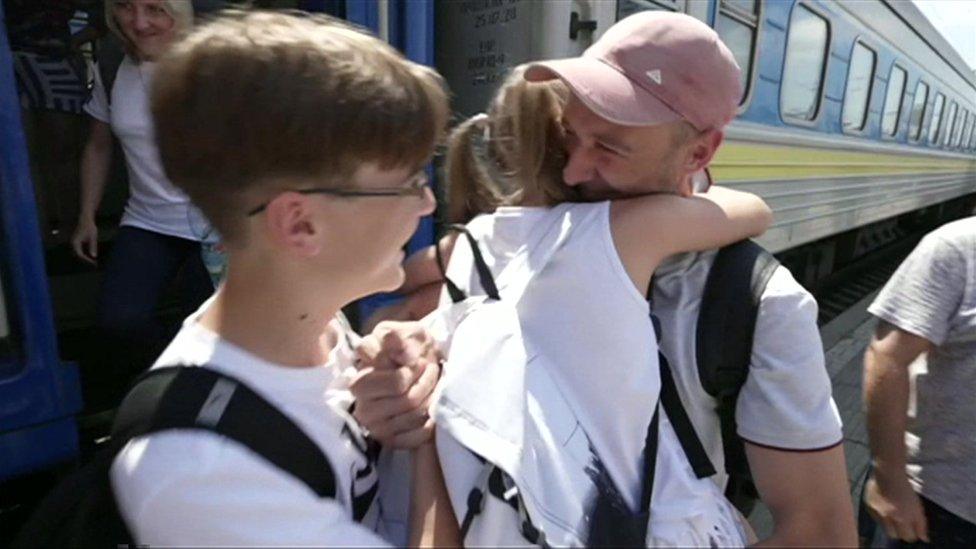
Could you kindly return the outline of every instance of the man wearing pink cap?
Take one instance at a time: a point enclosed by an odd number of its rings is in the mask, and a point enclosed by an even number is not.
[[[653,192],[665,192],[689,195],[708,178],[701,177],[723,140],[723,128],[735,117],[741,95],[740,71],[731,52],[710,27],[687,15],[664,12],[642,12],[619,21],[580,57],[541,62],[529,68],[525,78],[535,81],[561,79],[572,92],[563,115],[569,157],[563,173],[566,184],[577,186],[589,201]],[[748,376],[737,399],[735,414],[738,435],[744,440],[748,462],[762,501],[770,508],[775,525],[769,545],[855,545],[856,539],[843,450],[840,419],[833,401],[817,325],[816,301],[780,265],[772,275],[760,301]],[[679,393],[697,433],[718,473],[712,477],[722,489],[728,481],[716,400],[704,391],[697,372],[695,328],[703,289],[716,251],[680,256],[657,270],[653,292],[654,310],[661,322],[661,347],[671,362]]]
[[[568,160],[563,172],[565,183],[578,187],[583,197],[592,201],[658,192],[688,195],[709,182],[706,168],[723,141],[723,129],[735,116],[741,94],[740,71],[731,53],[711,28],[688,15],[643,11],[614,24],[582,57],[541,62],[529,68],[525,78],[536,81],[561,79],[572,92],[563,114]],[[841,546],[857,544],[849,495],[839,415],[833,402],[816,320],[816,301],[780,265],[772,275],[760,300],[748,376],[738,396],[735,412],[738,435],[745,441],[747,460],[760,495],[772,514],[776,528],[764,544]],[[669,361],[682,403],[716,473],[712,477],[721,490],[728,482],[717,402],[701,387],[696,358],[696,324],[704,286],[717,252],[680,255],[657,269],[653,291],[654,312],[660,321],[661,348]],[[412,339],[425,343],[428,337],[419,332],[382,339],[391,354],[404,354]],[[616,410],[619,418],[639,414],[611,394],[594,396]],[[605,460],[634,460],[634,455],[606,455]],[[367,425],[370,429],[395,426],[396,418],[387,425]],[[405,401],[399,408],[413,410],[417,406]],[[369,406],[368,397],[358,404]]]

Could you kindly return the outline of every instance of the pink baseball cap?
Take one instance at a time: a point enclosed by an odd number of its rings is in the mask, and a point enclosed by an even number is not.
[[[631,126],[655,125],[685,119],[699,130],[722,128],[735,117],[742,92],[740,70],[732,53],[713,29],[697,19],[684,14],[660,11],[646,11],[634,14],[619,21],[579,57],[534,63],[526,71],[525,78],[533,82],[561,78],[582,102],[602,118],[614,123]]]

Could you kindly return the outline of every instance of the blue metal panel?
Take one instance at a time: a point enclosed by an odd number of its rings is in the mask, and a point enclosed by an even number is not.
[[[14,84],[12,60],[5,25],[0,25],[0,226],[3,239],[0,243],[0,259],[6,267],[4,283],[11,292],[10,317],[19,341],[18,365],[4,370],[14,372],[0,379],[0,479],[28,470],[40,468],[77,453],[77,435],[71,418],[81,407],[80,387],[76,367],[59,362],[38,224],[18,100]],[[0,5],[0,20],[3,20],[3,9]]]
[[[65,417],[57,420],[7,433],[0,437],[0,454],[2,458],[0,472],[0,481],[40,469],[46,466],[68,461],[78,454],[78,440],[77,429],[73,418]]]
[[[758,41],[760,49],[756,58],[757,68],[753,94],[747,109],[739,118],[743,120],[769,125],[780,125],[779,110],[779,87],[782,76],[782,68],[785,49],[786,29],[789,21],[791,2],[766,2],[763,6],[764,21],[760,26],[760,34]]]
[[[346,0],[303,0],[299,5],[299,9],[310,12],[317,12],[324,13],[338,17],[343,17],[345,13]]]
[[[379,22],[378,0],[346,0],[345,8],[346,10],[346,19],[356,24],[367,28],[378,34]]]
[[[434,55],[434,0],[388,0],[388,26],[387,33],[391,44],[399,49],[411,60],[426,65],[433,65]],[[347,18],[352,21],[378,32],[379,14],[376,0],[359,1],[347,0]],[[407,245],[408,254],[430,245],[434,242],[435,234],[433,215],[421,219],[417,230]],[[359,306],[360,318],[365,318],[378,308],[403,299],[396,294],[378,294],[361,300]],[[428,168],[433,187],[437,189],[432,167]],[[351,10],[351,5],[355,5],[355,11]]]
[[[394,10],[391,8],[391,26],[397,29],[395,45],[401,49],[409,59],[425,65],[432,66],[434,62],[434,0],[397,0],[394,3],[396,16],[392,17]],[[432,216],[427,216],[421,222],[408,247],[408,251],[412,252],[434,243],[434,221]],[[437,189],[435,178],[431,177],[432,185]],[[429,175],[433,176],[433,171],[431,167]],[[391,31],[391,39],[395,38]]]

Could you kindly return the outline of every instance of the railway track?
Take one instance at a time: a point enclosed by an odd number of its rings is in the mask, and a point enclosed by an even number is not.
[[[817,300],[819,308],[818,325],[822,327],[870,294],[884,286],[904,259],[908,256],[927,231],[913,233],[869,254],[863,258],[836,272],[826,279],[812,292]]]

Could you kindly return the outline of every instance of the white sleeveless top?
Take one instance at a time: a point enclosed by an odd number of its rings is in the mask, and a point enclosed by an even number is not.
[[[554,217],[566,216],[573,229],[545,266],[533,266],[536,274],[517,307],[525,340],[532,346],[531,354],[544,356],[547,372],[561,395],[578,416],[574,419],[632,510],[639,504],[643,478],[643,453],[647,430],[659,398],[660,384],[657,344],[647,301],[628,276],[611,238],[608,202],[584,204],[563,204],[553,208],[502,207],[495,214],[480,216],[467,225],[495,277],[538,231],[552,226]],[[709,479],[696,478],[665,415],[661,415],[659,445],[648,541],[654,545],[742,545],[745,541],[738,514]],[[472,252],[465,239],[459,237],[447,269],[447,276],[470,295],[483,295],[475,270]],[[466,488],[451,486],[452,456],[440,452],[454,506],[468,496]],[[451,303],[445,294],[442,305]]]

